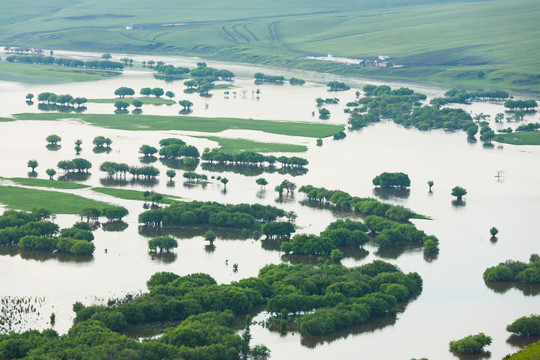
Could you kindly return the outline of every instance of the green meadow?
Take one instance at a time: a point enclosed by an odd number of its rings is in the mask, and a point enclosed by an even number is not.
[[[9,178],[4,180],[10,180],[17,184],[25,186],[30,186],[50,188],[59,189],[78,189],[87,188],[90,186],[71,182],[61,181],[44,179],[32,178]]]
[[[540,131],[532,131],[530,132],[521,132],[506,134],[501,134],[496,136],[494,140],[498,142],[503,143],[515,145],[540,145]]]
[[[143,104],[156,105],[171,105],[176,104],[176,101],[168,99],[161,98],[155,97],[135,97],[131,98],[119,98],[97,99],[88,99],[88,103],[109,103],[114,104],[115,102],[120,100],[132,104],[134,100],[140,100]]]
[[[40,207],[45,208],[56,214],[80,214],[81,210],[88,207],[92,207],[100,209],[111,205],[106,203],[67,193],[47,190],[32,189],[10,186],[0,186],[0,204],[5,204],[8,208],[28,211],[35,207]]]
[[[128,200],[132,200],[145,201],[144,195],[143,191],[132,190],[128,189],[122,189],[102,187],[96,187],[92,189],[93,191],[118,198]],[[163,200],[162,198],[161,203],[165,204],[169,204],[173,201],[177,201],[182,198],[174,196],[168,195],[163,195]],[[150,199],[147,200],[150,201]]]
[[[476,88],[539,92],[540,78],[540,28],[537,24],[540,13],[540,3],[535,0],[477,0],[413,0],[405,2],[394,0],[337,0],[330,3],[322,0],[275,1],[243,0],[194,2],[185,0],[163,0],[157,4],[141,0],[93,1],[89,3],[82,0],[53,0],[36,4],[15,2],[3,4],[0,20],[0,42],[4,45],[109,52],[146,53],[157,61],[160,54],[174,54],[306,69],[360,77],[425,81]],[[328,55],[373,59],[380,54],[391,55],[396,63],[408,66],[403,68],[360,68],[325,62],[304,60],[305,55]]]
[[[80,119],[86,122],[99,127],[123,130],[175,130],[205,132],[213,133],[231,129],[256,130],[276,134],[317,138],[330,136],[344,129],[344,125],[334,125],[298,122],[243,119],[237,118],[208,118],[188,116],[131,115],[127,114],[73,114],[51,113],[24,113],[13,115],[18,120],[44,120],[51,121],[65,119]]]

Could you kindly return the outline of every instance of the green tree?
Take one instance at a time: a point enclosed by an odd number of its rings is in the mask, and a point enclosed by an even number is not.
[[[119,110],[125,110],[131,105],[128,102],[122,101],[119,100],[114,103],[114,107],[118,108],[116,109]]]
[[[483,352],[485,346],[490,345],[492,341],[492,338],[482,333],[475,335],[470,335],[464,338],[449,342],[450,350],[458,353],[467,354],[478,354]]]
[[[262,178],[258,178],[257,180],[256,178],[256,183],[262,187],[260,188],[264,188],[268,183],[266,179]]]
[[[145,157],[152,156],[158,152],[158,150],[154,147],[147,145],[142,145],[139,150],[139,153],[144,155]]]
[[[492,237],[495,237],[499,232],[497,228],[496,227],[492,227],[490,230],[490,233]]]
[[[81,143],[83,143],[81,139],[77,139],[75,142],[75,146],[74,148],[76,152],[76,155],[80,155],[80,154],[82,150],[81,146],[79,146],[83,144]]]
[[[35,168],[38,167],[38,163],[37,160],[33,159],[35,160],[29,160],[27,163],[27,167],[31,168],[33,173],[34,171],[35,173]]]
[[[343,252],[342,252],[338,249],[333,249],[330,254],[330,256],[331,260],[335,263],[340,263],[340,262],[343,258]]]
[[[103,147],[104,145],[108,148],[112,144],[112,140],[103,136],[98,136],[94,138],[92,143],[97,147]]]
[[[226,189],[227,183],[230,181],[226,178],[221,178],[220,181],[224,186],[224,189]]]
[[[118,221],[123,220],[121,219],[126,216],[130,213],[129,212],[125,207],[119,206],[111,206],[102,209],[101,214],[106,217],[109,221]]]
[[[48,145],[57,145],[57,143],[61,141],[61,137],[55,134],[53,134],[46,137],[46,141],[50,144]]]
[[[319,118],[322,119],[328,119],[330,116],[330,112],[329,110],[325,108],[322,108],[318,110],[319,114]]]
[[[434,184],[433,180],[429,180],[427,183],[429,187],[429,192],[432,192],[432,187]]]
[[[132,105],[137,109],[139,109],[143,106],[143,102],[140,100],[137,99],[132,101]]]
[[[140,94],[144,96],[148,96],[147,97],[151,95],[152,93],[152,89],[148,87],[144,88],[143,87],[140,91]]]
[[[169,97],[171,100],[174,96],[175,98],[175,93],[171,91],[167,91],[165,94],[165,96]]]
[[[172,181],[172,179],[176,176],[176,172],[173,170],[170,169],[166,171],[166,176],[169,177],[170,181]]]
[[[104,53],[106,54],[102,54],[101,58],[105,60],[108,60],[112,58],[111,54],[109,53]]]
[[[190,109],[193,105],[193,103],[191,101],[187,100],[180,100],[179,103],[183,108],[183,110],[190,110]]]
[[[461,201],[463,196],[465,196],[467,193],[466,189],[459,186],[454,186],[456,187],[452,188],[451,194],[452,196],[456,196],[458,201]]]
[[[148,242],[148,246],[151,251],[156,252],[158,248],[161,255],[162,251],[169,252],[173,249],[178,247],[178,243],[176,239],[175,239],[170,236],[164,236],[162,237],[156,237],[152,239]]]
[[[319,137],[316,141],[316,145],[318,146],[322,146],[323,144],[323,140],[320,138]]]
[[[527,317],[521,317],[516,320],[511,324],[506,327],[506,330],[519,336],[530,337],[535,337],[540,336],[540,315],[534,315],[534,314]]]
[[[159,98],[160,97],[164,94],[164,90],[161,88],[154,88],[151,90],[151,94],[154,95],[154,96]]]
[[[119,98],[123,98],[126,96],[132,96],[136,93],[135,92],[132,88],[126,87],[121,87],[117,89],[114,92],[115,95],[121,97]]]
[[[34,97],[35,96],[31,93],[28,93],[26,96],[27,101],[31,102]]]
[[[212,230],[209,230],[205,232],[204,236],[205,240],[210,242],[210,244],[213,244],[217,236],[216,235]]]
[[[46,174],[48,175],[50,180],[53,180],[53,177],[56,175],[56,171],[54,169],[50,168],[46,170]]]

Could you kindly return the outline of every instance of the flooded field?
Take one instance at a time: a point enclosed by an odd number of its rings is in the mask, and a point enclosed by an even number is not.
[[[508,259],[527,261],[531,254],[540,252],[538,213],[540,208],[540,147],[495,144],[487,148],[480,142],[468,142],[464,131],[449,132],[441,130],[419,131],[384,121],[358,131],[348,131],[345,140],[324,139],[323,147],[317,147],[314,138],[294,137],[242,130],[228,130],[217,134],[171,131],[126,131],[94,127],[77,120],[75,115],[66,115],[67,120],[0,122],[0,177],[27,177],[26,161],[38,159],[37,177],[46,179],[45,168],[56,168],[57,161],[75,158],[74,140],[83,139],[81,156],[93,164],[90,177],[79,182],[95,187],[105,186],[154,191],[193,200],[216,201],[226,203],[263,203],[296,212],[298,233],[318,233],[334,220],[349,215],[306,205],[303,193],[279,199],[273,188],[286,178],[299,186],[308,184],[346,191],[354,196],[376,197],[383,201],[407,207],[432,219],[411,221],[419,228],[440,238],[440,252],[437,258],[425,260],[421,249],[387,252],[368,245],[365,250],[345,254],[344,266],[357,266],[378,258],[396,264],[405,272],[418,272],[424,280],[423,292],[395,319],[382,319],[359,328],[348,329],[328,338],[303,338],[296,334],[281,335],[258,325],[251,328],[254,343],[262,343],[271,348],[273,359],[287,359],[294,353],[297,358],[322,359],[330,358],[408,359],[412,358],[455,359],[448,349],[448,341],[481,331],[493,337],[491,358],[498,359],[519,349],[509,338],[505,326],[517,318],[539,312],[540,290],[521,291],[515,288],[489,289],[481,278],[485,269]],[[125,231],[118,232],[99,230],[94,232],[96,249],[93,258],[84,260],[43,256],[37,252],[20,254],[10,249],[0,249],[0,298],[39,298],[39,317],[34,312],[13,329],[48,328],[51,311],[56,313],[56,331],[65,332],[73,322],[72,303],[81,300],[84,304],[103,303],[110,298],[145,291],[145,283],[156,271],[168,271],[183,275],[195,272],[206,272],[222,284],[255,275],[264,264],[308,260],[287,257],[263,240],[243,239],[240,234],[225,234],[209,248],[200,231],[184,229],[174,234],[180,242],[173,256],[153,259],[148,253],[148,237],[140,233],[136,217],[143,211],[142,203],[103,195],[86,188],[69,192],[124,206],[130,210]],[[135,66],[120,77],[90,83],[40,84],[0,81],[1,117],[26,112],[40,113],[37,103],[26,105],[25,95],[47,91],[91,98],[112,98],[114,90],[121,86],[132,87],[137,93],[141,87],[161,87],[176,93],[175,100],[188,99],[194,103],[192,116],[230,117],[346,124],[345,106],[367,82],[339,79],[351,85],[351,91],[329,93],[324,83],[336,77],[304,72],[295,72],[234,64],[208,62],[209,66],[227,69],[237,74],[228,100],[222,90],[214,90],[211,98],[202,98],[197,94],[184,94],[182,80],[169,83],[154,79],[150,70]],[[216,180],[204,185],[185,184],[180,169],[172,183],[164,176],[168,167],[159,160],[153,163],[162,172],[155,184],[111,181],[98,168],[103,161],[125,162],[131,165],[141,165],[139,147],[144,144],[157,147],[161,138],[178,137],[199,149],[218,146],[215,142],[196,136],[213,136],[307,145],[308,152],[289,154],[308,158],[307,174],[294,177],[277,173],[248,176],[239,173],[210,171],[199,166],[196,171],[210,176],[227,176],[227,190]],[[407,173],[411,180],[410,192],[375,192],[371,180],[383,171]],[[252,75],[256,72],[299,77],[308,81],[304,86],[254,85]],[[317,97],[339,97],[340,104],[325,106],[332,112],[329,121],[312,117]],[[463,107],[469,112],[494,115],[504,110],[502,103],[474,103]],[[180,105],[144,105],[142,113],[150,115],[178,115]],[[100,135],[112,138],[112,152],[97,154],[92,151],[92,138]],[[447,90],[411,84],[389,84],[394,86],[407,86],[432,98],[443,94]],[[155,60],[194,67],[198,59],[155,56]],[[114,105],[88,103],[86,113],[113,114]],[[63,137],[59,151],[47,151],[45,137],[54,133]],[[449,192],[457,185],[467,188],[463,204],[456,204]],[[55,221],[62,226],[70,226],[80,217],[61,214]],[[260,175],[270,182],[264,191],[254,182]],[[490,240],[489,230],[494,225],[500,230],[496,243]],[[539,122],[539,115],[526,115],[525,122]],[[434,180],[433,193],[428,192],[427,180]],[[81,58],[92,54],[68,53]],[[132,56],[136,62],[150,58]],[[234,263],[239,264],[237,273],[231,268]],[[503,127],[518,125],[504,122]],[[495,177],[502,169],[504,176]],[[256,320],[265,319],[261,313]]]

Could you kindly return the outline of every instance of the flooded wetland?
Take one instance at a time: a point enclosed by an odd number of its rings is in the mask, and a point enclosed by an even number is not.
[[[448,349],[448,341],[481,331],[494,338],[489,350],[493,360],[520,349],[525,344],[515,343],[505,329],[514,319],[539,312],[540,287],[488,286],[482,277],[485,269],[510,259],[527,262],[531,254],[540,252],[540,147],[468,141],[466,131],[434,129],[425,131],[399,125],[388,118],[357,130],[348,130],[346,106],[366,84],[384,84],[313,73],[230,63],[208,62],[208,66],[231,70],[236,76],[227,89],[211,90],[212,97],[184,93],[184,80],[167,82],[154,78],[152,70],[139,65],[149,57],[130,55],[136,64],[121,75],[100,81],[31,83],[26,79],[0,78],[1,118],[21,118],[14,121],[0,121],[1,185],[39,188],[16,184],[15,178],[28,178],[27,160],[37,159],[36,178],[48,179],[45,169],[56,168],[59,161],[75,158],[74,141],[82,139],[81,157],[93,163],[88,175],[68,180],[88,186],[77,189],[41,189],[64,192],[128,208],[129,214],[119,228],[102,226],[94,231],[95,253],[90,257],[63,256],[0,247],[0,306],[9,314],[13,301],[24,299],[25,308],[34,307],[19,320],[0,327],[1,331],[49,328],[51,312],[56,314],[54,329],[63,334],[74,324],[73,304],[79,300],[85,305],[106,304],[109,299],[147,292],[146,282],[155,272],[166,271],[181,275],[206,272],[221,284],[255,276],[265,264],[317,264],[316,257],[285,254],[272,240],[251,238],[238,231],[215,229],[218,237],[211,246],[204,239],[205,228],[182,227],[169,232],[179,243],[174,253],[158,256],[149,255],[148,239],[167,231],[141,229],[137,216],[144,211],[143,201],[124,199],[92,190],[99,187],[155,192],[176,197],[183,201],[214,201],[227,204],[254,203],[274,206],[296,214],[296,233],[318,234],[336,219],[362,220],[360,214],[311,202],[298,190],[303,184],[338,190],[363,198],[371,197],[393,205],[401,205],[424,217],[409,220],[419,229],[440,239],[438,255],[426,256],[420,247],[379,248],[371,242],[362,248],[344,250],[343,266],[356,267],[380,259],[395,265],[404,273],[417,272],[423,280],[422,292],[395,316],[382,317],[324,336],[303,336],[296,332],[281,333],[263,325],[268,313],[258,313],[251,328],[252,342],[268,346],[274,359],[296,357],[300,359],[354,358],[379,359],[456,359]],[[220,139],[245,139],[256,142],[298,145],[299,152],[264,152],[278,156],[299,156],[310,161],[303,171],[266,171],[198,162],[195,168],[156,157],[147,162],[161,171],[155,181],[133,181],[131,175],[110,177],[98,167],[106,161],[142,166],[146,161],[138,151],[142,144],[158,147],[163,138],[178,138],[202,152],[206,148],[216,148]],[[174,92],[175,105],[142,105],[142,114],[124,118],[125,124],[107,124],[104,117],[95,121],[81,121],[89,114],[115,116],[113,104],[88,102],[82,118],[76,112],[64,113],[55,120],[42,120],[43,115],[57,112],[39,110],[37,98],[32,105],[24,101],[27,93],[53,92],[91,99],[113,99],[115,89],[123,86],[135,89],[160,87]],[[278,130],[261,131],[239,123],[218,131],[152,129],[153,116],[179,116],[178,99],[193,102],[190,122],[204,121],[199,118],[226,118],[337,125],[332,127],[312,129],[326,135],[303,136],[300,132],[290,135]],[[495,114],[504,112],[503,102],[476,101],[465,105],[451,104],[473,114],[491,114],[490,127],[501,129],[540,121],[538,113],[526,114],[521,122],[494,123]],[[404,172],[411,178],[410,190],[382,190],[373,186],[372,179],[383,172]],[[254,72],[306,79],[304,86],[254,84]],[[386,83],[393,88],[406,87],[428,96],[425,104],[449,90],[424,84]],[[323,105],[331,112],[328,120],[319,119],[315,98],[339,98],[339,103]],[[163,63],[194,68],[200,59],[156,56]],[[93,151],[92,140],[99,135],[112,139],[110,151]],[[296,184],[297,192],[280,196],[273,188],[286,179]],[[59,214],[54,221],[62,227],[69,227],[81,219],[79,215]],[[188,171],[205,174],[209,181],[191,184],[181,176]],[[352,89],[341,92],[329,92],[326,83],[335,80],[346,82]],[[62,139],[56,151],[47,150],[46,136],[57,133]],[[456,202],[450,191],[456,184],[468,190],[462,202]],[[137,123],[136,116],[148,116],[148,127],[122,131]],[[57,52],[63,56],[82,59],[93,58],[98,54]],[[331,135],[342,125],[347,138],[334,141]],[[269,182],[264,189],[255,182],[262,176]],[[169,168],[177,172],[171,181],[165,174]],[[490,237],[490,227],[500,230],[496,238]],[[226,188],[216,177],[228,178]],[[426,182],[434,181],[431,193]],[[322,136],[322,147],[315,143]],[[59,168],[56,179],[64,174]]]

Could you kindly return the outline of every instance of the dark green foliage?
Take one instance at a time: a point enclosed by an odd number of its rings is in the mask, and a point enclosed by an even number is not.
[[[291,85],[300,85],[300,86],[305,84],[305,80],[293,77],[289,79],[290,86]]]
[[[346,137],[346,133],[344,131],[340,131],[340,132],[333,134],[333,140],[340,140],[345,138]]]
[[[0,245],[16,245],[22,250],[34,250],[51,252],[55,251],[75,254],[80,255],[92,255],[95,248],[91,242],[94,238],[92,233],[87,224],[77,223],[70,228],[62,229],[60,232],[57,224],[44,220],[49,217],[44,209],[35,209],[30,213],[21,212],[10,210],[6,211],[0,218]]]
[[[148,226],[167,226],[190,225],[205,225],[236,228],[252,228],[256,223],[263,223],[274,221],[278,218],[286,215],[285,211],[271,206],[266,206],[258,204],[248,205],[250,204],[226,205],[213,202],[206,202],[194,201],[192,202],[174,202],[168,207],[161,209],[155,209],[144,212],[139,215],[139,222]]]
[[[385,188],[393,188],[391,187],[405,188],[410,186],[410,180],[407,174],[401,172],[397,172],[393,173],[384,172],[376,176],[372,181],[375,186],[379,186]]]
[[[272,165],[277,162],[282,164],[282,167],[303,167],[310,163],[306,159],[295,156],[289,157],[284,156],[276,157],[272,155],[266,156],[262,154],[249,151],[247,151],[235,154],[230,154],[222,152],[219,148],[210,149],[206,148],[201,157],[202,160],[212,163],[225,164],[232,164],[239,165],[237,164],[259,165],[266,163]]]
[[[120,87],[114,91],[114,95],[121,97],[119,98],[123,98],[126,96],[132,96],[136,93],[135,92],[132,88],[126,87]]]
[[[537,254],[532,254],[528,264],[523,262],[508,260],[493,267],[486,269],[483,275],[485,281],[494,282],[518,282],[528,284],[540,284],[540,260]]]
[[[531,315],[527,317],[522,317],[517,319],[511,324],[506,327],[506,330],[519,336],[532,337],[540,336],[540,315]]]
[[[164,236],[162,237],[157,237],[153,238],[148,242],[148,246],[150,250],[156,252],[158,248],[160,253],[164,252],[162,251],[168,252],[172,250],[173,249],[178,247],[178,243],[176,239],[175,239],[170,236]]]
[[[346,83],[335,81],[334,81],[327,83],[327,85],[330,88],[329,91],[345,91],[350,89],[350,87],[345,84]]]
[[[254,76],[256,85],[257,84],[262,83],[283,84],[285,80],[286,79],[282,76],[278,76],[266,75],[262,73],[255,73]]]
[[[121,206],[111,206],[102,209],[101,214],[106,217],[109,221],[118,221],[129,214],[129,211],[125,208]]]
[[[474,335],[470,335],[461,339],[450,342],[449,346],[451,351],[458,353],[467,354],[478,354],[483,352],[485,346],[490,345],[492,341],[491,337],[481,333]]]
[[[401,206],[395,206],[388,204],[382,203],[376,199],[372,198],[365,198],[353,197],[348,193],[338,190],[328,190],[324,188],[317,188],[310,185],[304,185],[299,188],[299,192],[305,193],[307,197],[310,201],[316,201],[322,204],[327,204],[349,210],[358,212],[364,215],[372,215],[385,216],[393,220],[400,221],[406,221],[415,215],[413,212]]]
[[[507,100],[503,105],[511,111],[521,110],[525,111],[529,111],[533,110],[538,106],[536,101],[534,100]]]
[[[291,234],[296,231],[293,224],[289,222],[270,222],[262,225],[262,233],[268,238],[272,238],[276,237],[280,239],[289,239]]]
[[[12,55],[5,58],[9,62],[29,63],[36,64],[54,64],[59,66],[72,67],[85,67],[91,69],[118,70],[122,70],[124,67],[122,63],[109,61],[108,60],[100,61],[84,61],[75,59],[65,58],[57,58],[50,56],[36,55],[28,56],[24,56]]]
[[[454,186],[456,187],[452,188],[451,194],[452,196],[456,196],[457,200],[461,200],[463,196],[467,194],[467,193],[466,189],[459,186]]]
[[[528,123],[530,124],[522,125],[518,126],[515,130],[517,132],[525,132],[538,131],[536,130],[540,129],[540,123]]]
[[[453,103],[468,104],[472,100],[503,100],[508,98],[509,94],[503,91],[497,91],[475,92],[467,92],[466,90],[452,89],[444,93],[444,98],[435,98],[431,100],[431,104],[438,105],[444,105],[449,103]]]

